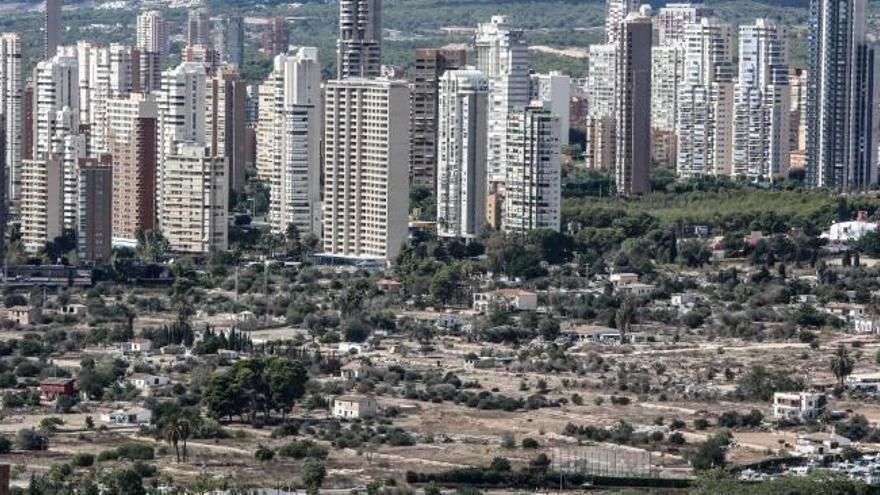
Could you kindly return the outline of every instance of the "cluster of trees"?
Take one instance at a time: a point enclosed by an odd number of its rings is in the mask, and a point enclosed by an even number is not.
[[[285,418],[299,398],[303,396],[308,376],[306,369],[301,362],[283,357],[260,357],[238,361],[228,370],[216,373],[210,380],[203,393],[203,402],[212,416],[222,419],[231,419],[236,417],[253,422],[262,414],[264,420],[269,420],[275,411]]]

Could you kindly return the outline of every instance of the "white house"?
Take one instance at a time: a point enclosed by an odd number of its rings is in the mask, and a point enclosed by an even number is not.
[[[136,407],[125,409],[119,409],[101,416],[101,421],[108,424],[125,425],[150,425],[152,421],[152,412],[148,409]]]
[[[340,374],[341,378],[346,379],[356,379],[361,377],[367,371],[367,366],[359,361],[352,361],[342,366],[340,370]]]
[[[638,282],[638,275],[634,273],[612,273],[609,277],[609,281],[615,285],[618,286],[626,285],[636,283]]]
[[[362,343],[350,342],[340,342],[338,345],[338,352],[341,354],[348,354],[353,352],[358,354],[362,354],[366,352],[370,352],[372,350],[372,346],[366,342]]]
[[[656,288],[654,285],[638,283],[631,283],[629,284],[619,285],[618,290],[623,293],[635,297],[641,297],[648,296],[655,292]]]
[[[342,396],[334,398],[332,413],[333,417],[344,419],[357,419],[370,417],[375,415],[378,410],[377,403],[373,398],[365,396]]]
[[[820,238],[826,239],[833,244],[845,244],[852,241],[857,241],[866,233],[875,231],[878,228],[876,223],[857,220],[855,221],[840,222],[831,225],[829,230],[820,235]]]
[[[858,333],[880,333],[880,320],[871,316],[862,316],[864,317],[859,317],[853,320],[853,330]]]
[[[880,373],[863,373],[850,375],[846,379],[846,386],[850,391],[866,394],[877,394],[880,390]]]
[[[139,390],[151,390],[151,389],[167,385],[171,382],[170,378],[164,376],[160,376],[140,373],[135,373],[129,377],[127,381]]]
[[[680,308],[687,306],[693,305],[696,301],[696,295],[692,293],[676,293],[671,295],[670,300],[671,305],[676,306]]]
[[[795,448],[795,452],[801,456],[814,457],[837,454],[839,454],[843,449],[852,445],[852,441],[845,437],[832,433],[817,432],[817,433],[799,435],[796,441]]]
[[[808,392],[792,393],[776,392],[774,395],[773,416],[777,419],[783,419],[793,421],[802,421],[816,418],[824,411],[827,405],[826,395],[819,393],[812,393]]]
[[[519,289],[500,289],[493,291],[474,294],[473,309],[478,312],[486,313],[496,308],[500,308],[512,311],[535,311],[537,308],[537,293],[526,291]]]
[[[134,354],[148,353],[152,352],[153,346],[152,340],[139,336],[121,344],[121,350],[125,353],[136,353]]]

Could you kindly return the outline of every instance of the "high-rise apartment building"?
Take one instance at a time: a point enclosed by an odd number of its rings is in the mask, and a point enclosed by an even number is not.
[[[242,16],[236,16],[224,15],[212,19],[212,26],[211,33],[213,49],[220,54],[223,61],[238,66],[240,69],[243,65],[244,54],[244,24]]]
[[[113,179],[113,169],[110,162],[110,155],[104,155],[99,159],[84,159],[79,162],[77,185],[78,189],[77,234],[77,250],[80,261],[92,262],[107,260],[112,253]]]
[[[281,54],[286,53],[288,50],[290,40],[288,27],[286,18],[279,16],[271,19],[269,29],[264,33],[263,50],[271,57]]]
[[[407,237],[408,194],[407,177],[409,153],[409,90],[406,81],[379,79],[349,79],[328,81],[325,86],[324,193],[324,228],[323,245],[326,253],[335,256],[389,261],[395,258]]]
[[[618,195],[627,196],[642,194],[650,191],[649,175],[651,160],[651,127],[650,123],[651,111],[651,51],[653,34],[650,7],[644,5],[639,12],[630,13],[620,25],[618,52],[616,122],[616,165],[615,174]]]
[[[5,116],[0,115],[0,185],[8,183],[5,176],[8,170],[6,162],[7,155],[6,151],[7,147],[6,133]],[[6,228],[9,217],[9,205],[6,194],[7,191],[5,187],[0,187],[0,239],[6,240]],[[6,260],[6,242],[0,243],[0,260]]]
[[[244,190],[245,180],[245,110],[246,86],[236,66],[232,65],[225,65],[220,67],[207,78],[206,101],[207,106],[206,139],[214,156],[223,156],[227,158],[228,166],[229,189],[240,192]]]
[[[410,186],[435,189],[435,172],[438,165],[437,148],[437,128],[438,124],[439,84],[440,77],[447,71],[463,67],[466,61],[466,50],[457,48],[426,48],[416,50],[415,65],[411,72],[412,90],[411,127],[412,131],[410,167]]]
[[[472,68],[468,67],[446,71],[441,77],[439,83],[439,109],[437,133],[437,186],[436,190],[437,224],[437,236],[448,238],[471,239],[481,235],[486,223],[486,179],[488,82],[484,74]]]
[[[569,135],[571,103],[571,77],[558,71],[551,71],[547,73],[531,74],[530,97],[531,102],[539,101],[555,115],[559,117],[560,130],[559,134],[561,146],[567,149],[569,142]]]
[[[702,3],[668,3],[660,8],[654,21],[659,35],[658,42],[658,46],[670,46],[684,41],[684,29],[686,25],[696,23],[702,18],[712,16],[712,10]]]
[[[381,66],[381,45],[382,33],[381,10],[381,0],[340,0],[339,35],[337,42],[337,78],[361,77],[368,78],[380,76]]]
[[[678,139],[676,165],[679,176],[686,178],[710,175],[729,175],[732,158],[732,136],[734,85],[734,68],[732,48],[732,27],[711,18],[702,18],[699,22],[685,25],[685,56],[684,79],[680,87],[676,114]]]
[[[210,31],[210,20],[207,10],[203,8],[194,8],[189,10],[187,22],[187,46],[200,45],[207,45],[211,42]]]
[[[610,169],[616,166],[616,124],[614,116],[606,116],[602,117],[587,117],[585,124],[585,143],[586,143],[584,155],[586,168],[597,170]]]
[[[512,112],[508,124],[509,139],[508,154],[508,169],[503,211],[502,227],[505,232],[522,233],[537,229],[561,230],[561,171],[560,158],[559,117],[554,115],[541,104]]]
[[[588,72],[585,85],[588,105],[588,115],[595,117],[615,116],[616,92],[615,88],[617,83],[616,72],[616,46],[609,44],[589,45]]]
[[[790,150],[801,152],[806,150],[806,119],[808,71],[804,69],[795,69],[789,71],[790,101],[790,117],[789,121],[790,137]]]
[[[34,94],[34,143],[33,157],[37,159],[45,158],[48,154],[60,152],[60,143],[65,133],[78,133],[80,112],[79,85],[79,71],[77,57],[59,53],[50,59],[39,62],[34,70],[35,89]]]
[[[20,211],[22,243],[26,251],[30,253],[36,253],[48,242],[63,234],[63,217],[62,213],[63,199],[61,192],[63,178],[61,160],[61,155],[53,155],[43,159],[24,159],[22,166],[21,204]]]
[[[5,169],[4,174],[5,181],[0,186],[3,190],[7,201],[14,202],[19,200],[21,180],[21,162],[23,158],[23,112],[22,47],[20,38],[17,34],[5,33],[0,35],[0,114],[3,118],[5,135],[4,160]]]
[[[114,244],[132,247],[137,246],[137,233],[156,230],[156,216],[157,130],[158,109],[155,96],[140,94],[132,94],[126,98],[112,99],[108,101],[108,144],[113,163],[113,202],[112,235]]]
[[[639,0],[607,0],[606,5],[606,18],[605,22],[606,42],[613,45],[617,44],[619,40],[619,33],[620,23],[626,18],[629,13],[637,11],[639,7]]]
[[[284,234],[292,223],[301,234],[310,233],[320,236],[320,154],[322,119],[321,90],[321,70],[316,47],[300,47],[294,54],[277,56],[274,61],[274,71],[259,89],[265,100],[259,107],[258,145],[257,168],[270,184],[270,225],[274,233]]]
[[[180,141],[175,143],[162,166],[163,180],[161,186],[162,205],[159,215],[159,225],[172,250],[178,252],[205,255],[228,248],[228,184],[226,158],[213,155],[210,147],[201,143]]]
[[[161,79],[162,75],[161,64],[161,59],[159,53],[138,50],[133,53],[133,58],[137,53],[137,73],[132,74],[133,91],[138,92],[149,93],[157,91],[161,88]]]
[[[876,182],[877,122],[875,111],[877,86],[875,48],[865,40],[866,0],[812,0],[810,7],[810,61],[807,100],[807,116],[806,182],[813,186],[851,190],[866,189]]]
[[[162,89],[158,93],[158,152],[157,161],[159,169],[157,175],[157,215],[161,220],[163,207],[163,194],[167,189],[164,185],[166,171],[164,165],[170,161],[172,155],[177,153],[179,143],[194,143],[203,147],[207,145],[206,139],[207,109],[207,76],[204,66],[198,63],[183,63],[162,73]]]
[[[787,41],[787,30],[783,27],[765,19],[758,19],[752,24],[739,26],[739,69],[735,92],[732,176],[753,180],[772,180],[784,174],[789,166],[790,139],[789,130],[790,92]]]
[[[493,16],[489,22],[479,24],[475,38],[475,67],[486,75],[489,85],[488,144],[488,167],[489,181],[493,183],[505,183],[507,153],[506,148],[508,117],[512,111],[523,108],[529,104],[529,57],[522,31],[512,28],[506,16]]]
[[[169,44],[168,26],[161,12],[153,10],[141,12],[137,18],[137,26],[136,47],[142,52],[156,53],[161,60],[168,54]]]
[[[43,35],[44,49],[43,58],[48,59],[54,57],[60,43],[61,29],[61,0],[45,0],[43,16]]]
[[[63,230],[77,230],[79,200],[78,196],[79,162],[88,157],[87,136],[81,133],[67,133],[61,141],[61,152],[62,186],[60,190],[51,192],[55,194],[62,194],[62,220]]]

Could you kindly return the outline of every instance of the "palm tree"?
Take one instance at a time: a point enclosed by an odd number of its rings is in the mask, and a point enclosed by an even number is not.
[[[191,434],[191,429],[190,422],[186,419],[178,419],[176,422],[178,430],[180,434],[180,438],[183,443],[183,457],[185,463],[188,456],[187,445],[187,441]]]
[[[843,345],[839,345],[830,361],[830,369],[836,378],[840,387],[843,387],[845,378],[851,374],[854,368],[854,364],[847,351]]]
[[[169,425],[166,426],[165,433],[165,440],[174,446],[176,453],[177,461],[179,464],[181,459],[180,454],[180,450],[178,444],[181,438],[181,432],[178,426],[176,421],[172,421]]]

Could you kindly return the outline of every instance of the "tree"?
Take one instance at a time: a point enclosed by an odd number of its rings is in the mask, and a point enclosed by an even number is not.
[[[179,444],[181,438],[181,434],[174,422],[173,422],[166,427],[164,438],[167,442],[173,445],[176,455],[178,465],[181,461],[181,457],[180,453]]]
[[[839,345],[830,361],[830,370],[837,379],[839,387],[843,387],[845,378],[853,372],[854,364],[847,351],[843,345]]]
[[[326,470],[324,463],[313,459],[309,459],[304,464],[302,468],[302,480],[307,489],[309,494],[317,494],[326,476]]]
[[[694,469],[702,471],[718,467],[723,467],[726,460],[726,453],[725,448],[730,442],[730,434],[725,431],[714,435],[699,445],[697,450],[692,459],[692,464]]]
[[[146,495],[141,475],[137,473],[134,469],[119,469],[111,472],[103,478],[107,493],[133,495]]]
[[[617,328],[621,334],[621,341],[625,343],[625,335],[628,330],[630,324],[634,321],[636,307],[632,298],[626,297],[620,307],[615,314],[615,321]]]

